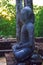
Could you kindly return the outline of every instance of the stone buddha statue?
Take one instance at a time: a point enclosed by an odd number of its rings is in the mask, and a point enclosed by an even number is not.
[[[33,14],[33,13],[30,7],[28,6],[27,6],[23,8],[20,13],[20,18],[21,22],[23,25],[21,29],[21,37],[20,42],[15,45],[12,47],[13,51],[14,54],[17,61],[18,62],[18,65],[25,65],[26,64],[21,64],[26,60],[30,58],[33,53],[34,49],[34,24],[33,24],[31,19]],[[20,64],[19,63],[21,62],[23,62]]]

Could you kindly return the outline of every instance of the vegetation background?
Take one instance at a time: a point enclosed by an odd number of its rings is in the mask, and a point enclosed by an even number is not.
[[[7,37],[16,37],[16,7],[13,3],[13,5],[9,3],[9,0],[0,0],[0,36]],[[35,24],[34,22],[35,29],[34,33],[35,37],[43,37],[43,6],[37,6],[33,5],[35,17]]]

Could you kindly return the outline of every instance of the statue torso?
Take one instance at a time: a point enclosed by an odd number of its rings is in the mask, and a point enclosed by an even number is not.
[[[31,23],[26,23],[28,24],[24,24],[22,27],[21,32],[21,41],[25,43],[29,41],[29,32],[27,31],[30,31],[26,29],[31,25],[33,24]]]

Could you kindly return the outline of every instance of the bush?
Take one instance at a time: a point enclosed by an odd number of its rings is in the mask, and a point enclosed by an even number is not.
[[[40,7],[36,7],[35,18],[35,37],[43,37],[43,7],[39,6]],[[35,11],[35,10],[34,9],[34,11]]]
[[[0,36],[9,37],[9,36],[16,37],[16,11],[15,6],[14,6],[10,4],[5,5],[7,4],[3,5],[3,7],[1,4],[0,9]]]
[[[16,6],[12,5],[9,3],[7,2],[10,0],[1,0],[0,3],[0,36],[9,37],[9,36],[16,37]],[[35,20],[35,24],[34,22],[35,28],[35,32],[34,30],[35,34],[35,37],[43,37],[43,7],[39,6],[38,8],[38,6],[34,6]],[[5,2],[6,2],[6,3],[5,4]]]

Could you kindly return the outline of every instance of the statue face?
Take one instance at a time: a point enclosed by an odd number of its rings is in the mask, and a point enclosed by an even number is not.
[[[21,13],[20,17],[21,21],[26,22],[28,20],[29,21],[31,13],[32,13],[32,11],[30,7],[27,6],[25,7],[21,10]]]

